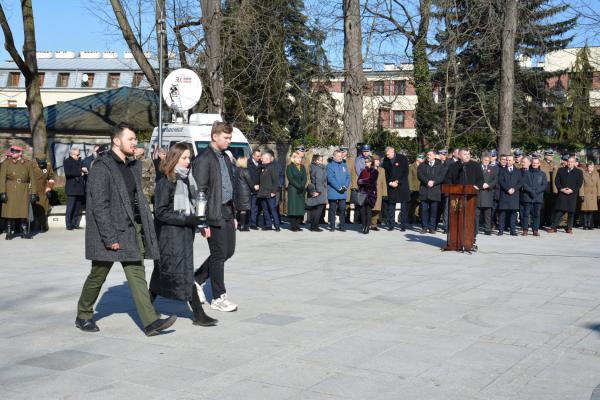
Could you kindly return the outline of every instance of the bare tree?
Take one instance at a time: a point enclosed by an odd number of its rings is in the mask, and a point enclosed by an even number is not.
[[[222,67],[223,69],[223,53],[221,43],[221,0],[201,0],[202,16],[202,25],[204,30],[205,40],[206,71],[209,78],[208,89],[210,100],[208,104],[208,112],[221,113],[223,109],[224,95],[224,85]]]
[[[500,98],[499,105],[499,127],[498,131],[499,141],[499,149],[500,153],[509,154],[511,149],[512,139],[513,115],[513,101],[515,86],[514,64],[515,62],[515,43],[518,14],[518,0],[506,0],[505,5],[505,13],[504,24],[502,34],[501,67]]]
[[[21,6],[24,35],[23,58],[16,49],[12,32],[1,3],[0,4],[0,22],[5,38],[5,48],[10,55],[25,78],[26,98],[26,104],[28,109],[30,128],[32,135],[34,153],[43,154],[47,154],[47,135],[46,124],[43,112],[43,105],[40,92],[40,77],[38,72],[36,42],[34,19],[31,0],[21,0]]]
[[[362,92],[366,81],[363,70],[360,7],[360,0],[344,0],[343,8],[344,16],[344,73],[345,77],[344,110],[344,141],[350,148],[352,157],[354,157],[357,144],[363,141],[363,96]]]

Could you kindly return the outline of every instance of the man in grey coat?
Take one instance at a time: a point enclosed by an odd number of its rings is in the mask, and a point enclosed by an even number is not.
[[[99,329],[93,320],[93,308],[105,280],[114,262],[121,262],[140,318],[147,336],[152,336],[169,327],[176,321],[176,315],[162,319],[152,305],[145,276],[144,259],[159,259],[159,251],[152,216],[142,189],[141,178],[141,164],[133,158],[137,142],[134,128],[126,123],[119,123],[111,132],[112,149],[107,155],[96,160],[94,167],[90,172],[88,183],[85,246],[86,258],[92,261],[92,268],[84,284],[78,304],[78,313],[75,323],[76,327],[85,332],[97,332]]]

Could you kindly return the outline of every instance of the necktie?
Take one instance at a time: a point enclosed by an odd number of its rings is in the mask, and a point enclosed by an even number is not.
[[[511,174],[512,172],[512,167],[508,167],[510,168],[508,169]]]

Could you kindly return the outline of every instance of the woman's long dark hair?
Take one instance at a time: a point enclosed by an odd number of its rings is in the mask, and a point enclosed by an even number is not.
[[[185,151],[190,149],[186,144],[182,143],[176,143],[171,146],[164,160],[161,161],[159,167],[161,172],[163,172],[168,179],[172,182],[176,181],[175,167],[176,167],[181,156]]]

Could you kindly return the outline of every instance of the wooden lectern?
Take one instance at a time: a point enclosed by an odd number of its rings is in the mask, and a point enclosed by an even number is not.
[[[452,184],[443,184],[442,191],[448,198],[448,215],[447,244],[441,248],[442,250],[470,252],[475,250],[475,216],[477,200],[477,190],[474,185]]]

